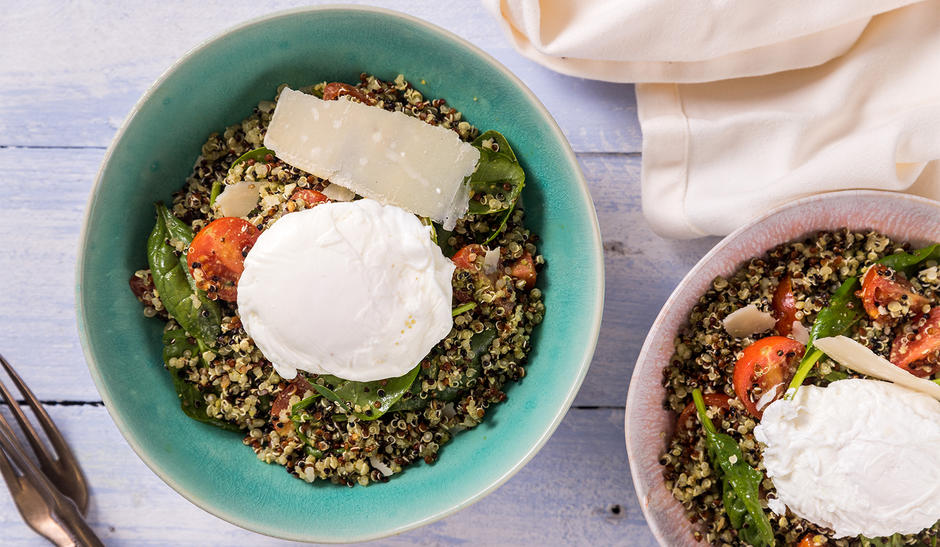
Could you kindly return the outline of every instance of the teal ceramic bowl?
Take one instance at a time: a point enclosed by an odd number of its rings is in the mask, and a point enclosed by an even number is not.
[[[603,294],[602,248],[593,204],[571,148],[546,110],[522,82],[488,55],[453,35],[420,20],[384,10],[338,7],[281,12],[231,30],[192,51],[168,70],[140,100],[108,151],[90,199],[77,267],[78,324],[89,368],[109,412],[133,449],[155,473],[190,501],[225,520],[251,530],[285,539],[330,542],[367,540],[405,531],[441,518],[484,497],[520,469],[548,439],[572,402],[591,361],[601,318]],[[301,86],[325,80],[356,81],[362,71],[390,79],[401,72],[428,96],[443,97],[479,128],[500,130],[512,143],[528,175],[524,198],[529,224],[542,238],[541,248],[549,263],[540,278],[547,308],[523,381],[508,387],[508,400],[494,408],[480,427],[461,433],[443,447],[437,464],[416,464],[386,484],[349,488],[326,484],[308,484],[289,475],[280,466],[261,463],[238,436],[193,421],[183,415],[161,360],[161,321],[144,317],[126,282],[134,271],[146,265],[145,242],[153,223],[152,202],[167,199],[182,186],[207,136],[246,117],[260,100],[272,98],[279,83]]]

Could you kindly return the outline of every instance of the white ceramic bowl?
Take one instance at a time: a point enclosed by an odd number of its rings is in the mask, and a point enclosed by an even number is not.
[[[692,536],[693,526],[687,519],[681,505],[663,485],[662,468],[658,460],[672,431],[677,416],[662,407],[666,392],[661,384],[663,369],[672,356],[674,338],[687,319],[691,309],[716,276],[728,276],[749,258],[762,254],[775,246],[819,231],[848,227],[854,230],[874,229],[898,240],[918,244],[940,241],[940,202],[903,194],[873,191],[846,191],[808,197],[779,207],[730,234],[709,251],[683,279],[667,301],[651,327],[632,374],[626,406],[625,433],[628,457],[635,488],[648,524],[660,544],[671,547],[686,546],[702,546]]]

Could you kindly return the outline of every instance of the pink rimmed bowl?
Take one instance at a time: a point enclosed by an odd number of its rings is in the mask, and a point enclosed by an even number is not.
[[[904,194],[874,191],[843,191],[804,198],[779,207],[740,228],[722,240],[698,262],[679,284],[667,301],[652,325],[639,356],[631,378],[625,413],[625,436],[629,462],[634,484],[642,509],[653,534],[662,545],[671,547],[703,545],[692,538],[693,525],[689,522],[681,505],[665,487],[659,460],[673,431],[676,415],[664,409],[665,390],[661,383],[663,370],[673,354],[673,342],[680,329],[686,322],[692,308],[717,275],[728,276],[751,257],[760,255],[779,244],[804,237],[821,230],[831,230],[847,227],[854,230],[876,230],[898,240],[919,244],[940,241],[940,202]]]

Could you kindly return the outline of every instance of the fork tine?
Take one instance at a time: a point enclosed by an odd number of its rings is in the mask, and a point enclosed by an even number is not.
[[[18,476],[11,463],[5,454],[4,450],[0,449],[0,473],[5,481],[11,493],[15,498],[22,488]]]
[[[26,435],[28,441],[39,459],[43,469],[51,469],[53,463],[53,457],[43,443],[32,425],[27,418],[19,404],[4,383],[0,379],[0,396],[10,407],[15,418]],[[13,372],[7,361],[0,354],[0,362],[7,371],[33,410],[38,413],[32,401],[32,393],[24,393],[22,380]]]
[[[0,353],[0,363],[31,408],[55,451],[55,457],[58,461],[54,462],[46,447],[16,401],[0,380],[0,394],[8,402],[18,422],[26,434],[28,440],[40,461],[40,467],[64,494],[72,499],[83,515],[87,508],[88,494],[85,478],[76,459],[58,429],[37,398],[5,358]]]
[[[25,454],[25,449],[17,439],[6,419],[0,414],[0,452],[6,453],[1,459],[9,457],[22,474],[20,485],[24,487],[20,494],[29,491],[40,498],[43,509],[46,513],[37,519],[35,515],[28,516],[23,513],[23,507],[18,502],[24,500],[17,500],[17,506],[29,526],[58,545],[78,545],[92,547],[103,547],[102,543],[84,519],[71,499],[66,497],[36,466]]]

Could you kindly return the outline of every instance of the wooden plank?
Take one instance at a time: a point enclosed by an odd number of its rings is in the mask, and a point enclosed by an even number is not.
[[[71,3],[41,2],[25,3],[5,14],[0,26],[0,146],[107,146],[135,102],[158,76],[188,50],[229,27],[281,9],[330,1],[281,0],[261,3],[216,0],[194,3],[180,0],[145,3]],[[404,11],[452,31],[485,49],[521,78],[549,108],[577,151],[636,152],[641,148],[633,86],[589,81],[553,73],[517,54],[480,2],[451,2],[445,9],[435,0],[398,1],[388,0],[361,2]]]
[[[651,231],[642,215],[640,195],[640,156],[604,155],[581,155],[579,159],[594,201],[604,242],[606,282],[604,317],[592,365],[575,401],[575,405],[624,406],[629,379],[649,328],[664,303],[680,280],[719,239],[713,238],[684,241],[664,239]]]
[[[598,545],[655,545],[640,510],[630,478],[623,438],[623,410],[576,410],[570,411],[553,437],[534,459],[500,489],[469,508],[429,526],[377,542],[384,545],[451,545],[461,543],[514,545],[569,544]],[[107,545],[215,544],[220,545],[292,545],[240,529],[196,508],[156,477],[130,450],[102,407],[84,406],[51,406],[48,410],[63,432],[83,466],[92,489],[89,522]],[[0,492],[0,539],[7,546],[44,545],[43,541],[22,523],[9,496]]]
[[[7,165],[6,199],[0,200],[0,288],[0,332],[4,333],[2,351],[18,368],[44,400],[100,400],[86,370],[76,332],[74,309],[74,265],[85,202],[104,151],[93,149],[0,149],[0,164]],[[619,155],[583,155],[581,163],[596,205],[604,240],[607,283],[604,321],[593,364],[575,404],[612,407],[624,405],[628,379],[648,328],[675,285],[702,254],[715,243],[713,239],[680,242],[662,239],[651,232],[643,220],[639,200],[639,157]]]

